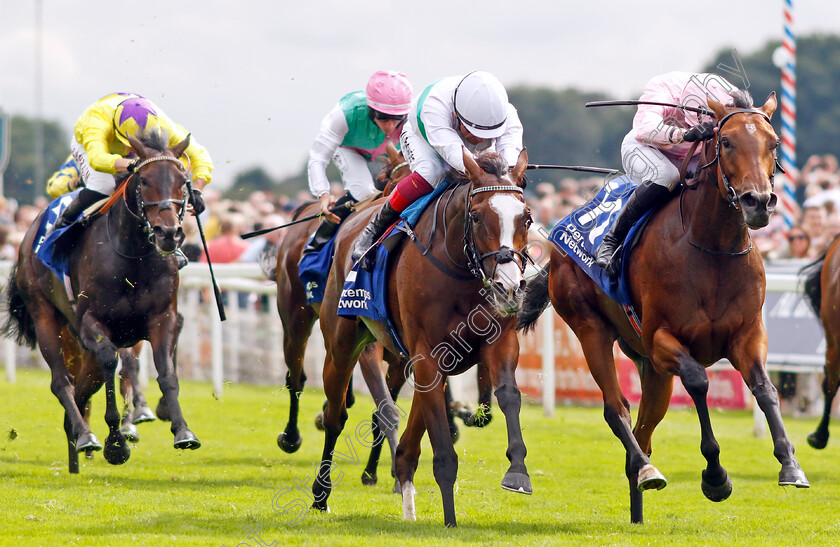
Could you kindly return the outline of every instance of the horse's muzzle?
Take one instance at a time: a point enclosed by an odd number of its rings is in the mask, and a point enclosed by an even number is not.
[[[754,229],[760,228],[766,226],[769,222],[770,217],[775,210],[778,198],[776,194],[771,192],[759,192],[749,191],[742,194],[739,198],[739,202],[745,222],[749,228]]]
[[[185,234],[181,226],[165,226],[157,225],[153,227],[155,243],[162,254],[171,254],[178,248],[185,238]]]

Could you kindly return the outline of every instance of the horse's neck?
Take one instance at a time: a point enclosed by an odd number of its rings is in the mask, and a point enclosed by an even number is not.
[[[685,190],[686,196],[680,205],[684,222],[684,228],[692,243],[705,249],[727,253],[737,253],[749,247],[750,243],[749,233],[740,211],[731,205],[720,193],[716,176],[707,176],[699,181],[696,190]]]

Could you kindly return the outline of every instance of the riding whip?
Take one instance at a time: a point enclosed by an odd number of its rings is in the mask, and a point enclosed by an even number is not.
[[[248,239],[283,228],[318,218],[324,215],[320,211],[319,213],[300,218],[289,223],[278,226],[245,233],[240,235],[241,239]],[[342,209],[352,207],[351,202],[347,202],[330,210],[331,213],[336,213]]]
[[[194,217],[196,221],[201,240],[209,269],[215,297],[221,321],[225,321],[226,317],[220,291],[214,275],[213,269],[207,246],[206,239],[198,213]],[[191,182],[188,177],[186,182],[189,196],[193,196],[193,191]]]
[[[610,174],[620,172],[616,169],[612,169],[595,167],[582,166],[564,165],[534,164],[528,164],[526,169],[559,169],[584,172],[588,172],[604,174]]]
[[[714,113],[704,108],[698,107],[691,107],[678,104],[663,102],[636,100],[613,100],[609,101],[597,101],[589,102],[584,105],[587,107],[614,106],[629,105],[648,105],[667,106],[689,111],[714,117]]]

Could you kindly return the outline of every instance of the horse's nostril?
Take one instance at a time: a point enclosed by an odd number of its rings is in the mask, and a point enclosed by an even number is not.
[[[750,208],[754,208],[758,205],[758,201],[754,193],[748,192],[742,195],[740,199],[741,204],[745,207]]]
[[[767,210],[771,211],[775,210],[777,203],[778,199],[776,194],[775,193],[771,193],[770,198],[767,205]]]

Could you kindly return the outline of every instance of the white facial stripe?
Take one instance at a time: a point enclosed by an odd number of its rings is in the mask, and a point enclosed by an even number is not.
[[[524,214],[525,210],[525,204],[510,193],[498,193],[490,198],[489,203],[491,207],[498,215],[500,222],[500,245],[514,249],[513,237],[515,232],[515,220],[518,215]]]

